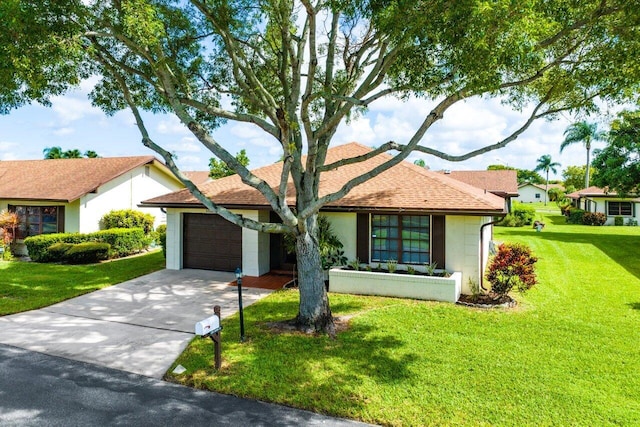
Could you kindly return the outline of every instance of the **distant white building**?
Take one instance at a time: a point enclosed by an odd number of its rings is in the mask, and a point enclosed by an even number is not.
[[[524,203],[545,202],[545,184],[537,184],[527,183],[525,184],[521,184],[518,188],[518,192],[519,196],[514,199],[519,202]],[[548,189],[557,188],[563,189],[563,186],[559,184],[548,184]],[[549,200],[548,194],[546,200]]]

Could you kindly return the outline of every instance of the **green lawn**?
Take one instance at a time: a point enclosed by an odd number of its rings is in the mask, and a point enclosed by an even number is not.
[[[15,261],[9,262],[0,260],[0,316],[43,307],[99,289],[119,283],[164,268],[164,260],[161,250],[144,255],[90,265],[65,265]]]
[[[239,345],[237,316],[225,322],[223,333],[223,368],[218,374],[213,369],[211,340],[195,339],[177,362],[188,368],[188,373],[169,377],[186,384],[231,394],[271,401],[324,413],[387,425],[640,425],[640,227],[593,227],[564,225],[564,218],[543,211],[546,227],[541,234],[529,228],[497,228],[495,239],[528,243],[539,257],[538,267],[539,284],[525,296],[515,296],[521,303],[516,309],[486,311],[441,303],[330,294],[332,306],[335,315],[353,314],[350,329],[333,341],[325,337],[309,337],[293,333],[271,334],[263,322],[292,318],[296,314],[298,294],[294,291],[279,292],[245,309],[248,342]]]

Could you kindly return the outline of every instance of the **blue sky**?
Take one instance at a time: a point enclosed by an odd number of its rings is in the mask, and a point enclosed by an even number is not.
[[[63,149],[93,150],[103,157],[156,154],[142,145],[140,135],[131,115],[127,110],[110,117],[91,105],[86,96],[92,85],[88,80],[78,89],[64,96],[53,98],[51,107],[33,105],[20,108],[5,116],[0,116],[0,160],[41,159],[46,147],[59,146]],[[526,116],[502,106],[498,100],[475,100],[454,106],[445,115],[444,119],[433,126],[421,143],[452,154],[458,154],[499,141],[520,125]],[[452,163],[428,156],[412,155],[411,160],[422,157],[431,169],[483,170],[490,164],[506,164],[517,168],[534,169],[538,157],[547,154],[562,165],[558,173],[567,166],[584,164],[587,155],[581,145],[572,146],[560,154],[559,146],[563,139],[563,132],[574,119],[568,116],[561,116],[557,121],[537,121],[522,136],[505,148],[482,155],[464,162]],[[431,106],[428,101],[413,99],[406,102],[391,99],[373,107],[368,114],[341,126],[334,139],[334,145],[355,141],[372,147],[391,140],[405,143]],[[206,170],[211,154],[171,115],[147,115],[147,126],[154,140],[178,156],[177,165],[184,170]],[[245,147],[251,162],[249,167],[259,167],[278,160],[280,152],[277,142],[251,125],[229,123],[216,131],[214,137],[233,154]],[[603,143],[596,143],[595,148],[603,147]],[[589,121],[599,121],[596,117]]]

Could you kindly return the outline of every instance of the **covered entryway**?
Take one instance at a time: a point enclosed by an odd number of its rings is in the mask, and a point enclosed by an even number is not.
[[[242,228],[214,214],[205,214],[185,213],[183,223],[183,268],[200,269],[222,271],[233,271],[242,264]]]

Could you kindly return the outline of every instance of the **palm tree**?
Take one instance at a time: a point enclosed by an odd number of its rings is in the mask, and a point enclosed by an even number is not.
[[[44,158],[45,159],[58,159],[63,158],[63,152],[60,146],[55,146],[53,147],[48,147],[43,150]]]
[[[85,157],[90,158],[98,158],[100,157],[95,151],[91,150],[87,150],[84,154]]]
[[[66,151],[62,154],[63,158],[70,159],[74,158],[72,159],[80,158],[82,157],[82,153],[77,149],[71,149]]]
[[[564,132],[565,139],[560,146],[560,152],[561,154],[566,147],[575,143],[582,142],[587,150],[587,155],[585,179],[585,188],[588,188],[590,184],[590,153],[592,141],[599,141],[605,139],[606,133],[597,130],[597,123],[587,123],[586,121],[582,121],[571,124]]]
[[[537,167],[533,170],[537,172],[542,171],[546,172],[545,196],[544,203],[545,207],[547,203],[548,184],[549,180],[548,175],[551,170],[554,174],[557,173],[557,167],[562,166],[557,162],[553,162],[550,155],[546,154],[537,159]]]

